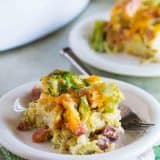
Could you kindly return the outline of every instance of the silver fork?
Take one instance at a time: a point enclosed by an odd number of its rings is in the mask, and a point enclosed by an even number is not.
[[[144,123],[133,111],[132,112],[130,108],[123,104],[120,104],[119,108],[121,111],[121,117],[122,117],[121,121],[122,127],[126,130],[133,130],[137,131],[141,130],[146,131],[144,130],[151,126],[154,126],[154,124],[148,123]]]
[[[133,112],[129,109],[130,108],[125,106],[125,109],[126,107],[128,113],[124,116],[122,116],[121,122],[122,126],[125,130],[136,131],[142,131],[140,130],[144,131],[149,127],[154,126],[154,124],[150,123],[145,123]],[[71,48],[67,47],[65,48],[63,48],[60,52],[60,54],[66,58],[70,63],[71,61],[71,63],[81,74],[86,75],[92,75],[92,73],[79,59],[72,50]],[[120,108],[122,112],[124,110]]]

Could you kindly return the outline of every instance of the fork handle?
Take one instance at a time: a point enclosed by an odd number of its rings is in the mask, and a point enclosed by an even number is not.
[[[62,55],[71,62],[71,63],[77,70],[78,68],[78,72],[79,70],[81,74],[85,75],[89,76],[87,75],[92,75],[92,73],[80,60],[76,55],[71,48],[67,47],[65,48],[63,48],[60,52],[61,56]]]

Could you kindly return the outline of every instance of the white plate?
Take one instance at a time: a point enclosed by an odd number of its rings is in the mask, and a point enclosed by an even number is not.
[[[84,20],[83,20],[73,27],[72,31],[71,31],[69,39],[70,43],[70,46],[79,58],[83,61],[97,68],[105,71],[112,72],[118,74],[134,76],[160,76],[160,64],[143,64],[145,65],[140,64],[140,59],[136,57],[125,54],[117,54],[119,55],[108,54],[98,53],[91,49],[89,45],[89,38],[92,33],[93,29],[93,25],[96,20],[109,20],[110,16],[109,12],[105,12],[88,18]]]
[[[18,98],[24,100],[31,91],[34,86],[40,82],[36,82],[28,83],[17,88],[11,91],[5,95],[0,99],[0,134],[1,132],[0,144],[2,145],[12,152],[18,155],[27,159],[34,160],[76,160],[94,160],[98,159],[105,160],[109,159],[113,160],[117,160],[120,156],[122,160],[131,159],[131,157],[134,157],[143,153],[148,149],[152,147],[154,144],[160,137],[159,130],[160,132],[160,106],[158,102],[150,95],[144,91],[132,85],[119,81],[104,78],[104,81],[111,82],[115,81],[119,86],[122,90],[126,98],[126,99],[123,103],[128,106],[145,120],[145,121],[155,123],[155,126],[151,128],[142,136],[138,136],[138,137],[132,144],[133,138],[134,137],[130,137],[130,140],[123,142],[127,144],[120,148],[115,151],[108,153],[99,154],[83,156],[68,155],[60,154],[54,151],[49,143],[39,144],[32,143],[31,136],[31,132],[21,132],[16,130],[16,126],[21,117],[20,113],[15,113],[13,109],[14,102]]]

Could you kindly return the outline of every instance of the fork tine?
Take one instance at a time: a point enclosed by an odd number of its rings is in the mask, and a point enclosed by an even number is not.
[[[155,125],[153,124],[148,124],[142,123],[138,123],[136,124],[131,124],[137,126],[137,127],[146,128],[153,126]]]
[[[131,122],[133,123],[123,124],[122,125],[125,130],[130,130],[135,131],[139,130],[143,131],[147,128],[151,126],[154,126],[154,124],[144,123],[139,122],[137,123]]]
[[[143,127],[132,126],[130,127],[123,128],[126,130],[131,131],[145,131],[145,128]]]
[[[154,126],[154,124],[152,123],[138,123],[142,126]]]
[[[136,113],[132,112],[129,108],[128,111],[126,115],[122,117],[121,121],[122,127],[126,130],[134,130],[136,131],[141,130],[139,131],[144,130],[144,131],[148,128],[154,126],[154,124],[152,123],[146,123],[141,120]],[[122,107],[121,109],[121,111],[123,111],[122,109],[125,108],[125,109],[129,107]]]
[[[137,126],[133,125],[135,126],[131,125],[133,126],[127,126],[123,129],[129,130],[133,130],[138,131],[139,130],[143,131],[147,129],[145,128],[148,128],[148,126],[139,126],[135,125]]]

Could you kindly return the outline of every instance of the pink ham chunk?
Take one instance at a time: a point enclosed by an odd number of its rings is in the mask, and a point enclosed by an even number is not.
[[[32,89],[32,100],[35,101],[39,99],[41,94],[41,88],[36,87]]]

